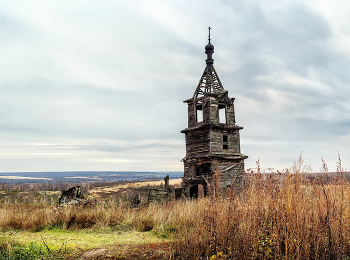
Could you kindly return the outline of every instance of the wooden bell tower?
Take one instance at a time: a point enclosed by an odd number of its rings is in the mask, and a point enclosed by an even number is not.
[[[211,43],[209,26],[209,42],[205,47],[205,53],[207,54],[206,67],[192,98],[184,101],[188,106],[188,127],[180,132],[185,133],[186,143],[186,155],[183,159],[184,165],[184,176],[182,182],[183,192],[186,197],[198,197],[198,186],[203,184],[204,192],[206,192],[207,182],[211,180],[216,172],[220,177],[220,187],[224,189],[231,187],[236,190],[243,185],[244,161],[248,157],[242,154],[240,150],[240,139],[239,132],[243,127],[238,126],[235,121],[234,98],[228,98],[228,92],[223,87],[219,78],[214,68],[212,56],[214,52],[214,47]]]

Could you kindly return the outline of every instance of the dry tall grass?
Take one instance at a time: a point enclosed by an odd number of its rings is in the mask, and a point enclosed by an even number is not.
[[[328,167],[322,159],[321,171],[323,178],[310,179],[306,172],[309,168],[304,166],[301,155],[291,168],[284,174],[261,174],[259,164],[257,168],[257,173],[246,176],[246,187],[239,196],[232,194],[219,195],[198,201],[200,212],[192,212],[197,216],[190,232],[182,233],[175,244],[175,254],[185,259],[301,259],[350,259],[350,184],[346,179],[341,164],[340,157],[337,166],[337,174],[331,178],[328,173]]]
[[[109,200],[92,207],[68,207],[58,208],[42,205],[37,206],[20,203],[0,203],[0,229],[10,229],[36,230],[49,227],[57,227],[65,229],[96,228],[111,228],[134,229],[145,231],[153,230],[160,234],[174,233],[173,256],[180,259],[274,259],[279,258],[294,259],[348,259],[350,255],[350,184],[343,178],[340,171],[338,176],[327,180],[308,180],[303,174],[303,169],[297,164],[292,169],[293,173],[264,175],[259,173],[246,176],[246,187],[239,195],[231,193],[217,193],[213,196],[198,200],[184,200],[133,208],[126,204],[117,200]],[[327,171],[325,163],[322,168]]]
[[[327,184],[312,183],[305,186],[305,179],[299,175],[286,175],[283,183],[272,178],[264,180],[255,175],[249,186],[239,197],[233,196],[209,198],[198,202],[201,206],[200,212],[193,212],[198,216],[192,232],[185,233],[176,245],[177,254],[195,259],[207,256],[219,255],[222,259],[233,258],[275,259],[283,257],[301,259],[343,259],[350,255],[350,185],[339,180],[335,183]]]

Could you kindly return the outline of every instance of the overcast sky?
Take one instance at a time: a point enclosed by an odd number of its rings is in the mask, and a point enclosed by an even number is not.
[[[350,2],[346,0],[271,1],[239,0],[235,1],[183,0],[161,1],[146,0],[134,1],[90,1],[86,0],[36,1],[2,0],[0,4],[0,172],[31,171],[75,171],[79,170],[142,171],[183,171],[183,163],[179,161],[185,156],[185,140],[180,131],[187,127],[187,105],[181,101],[191,98],[205,67],[204,47],[207,43],[208,27],[212,27],[212,42],[215,47],[214,65],[224,87],[235,100],[236,123],[244,128],[241,132],[241,151],[250,157],[246,160],[246,168],[254,167],[259,156],[263,168],[272,167],[279,170],[289,167],[303,150],[304,161],[312,165],[313,171],[319,171],[323,157],[331,170],[335,170],[338,150],[342,158],[344,167],[350,170]]]

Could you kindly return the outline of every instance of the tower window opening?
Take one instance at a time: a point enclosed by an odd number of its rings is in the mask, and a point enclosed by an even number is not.
[[[200,176],[200,170],[198,166],[196,168],[196,176]]]
[[[197,123],[202,122],[203,120],[203,110],[202,105],[198,105],[197,104],[196,109]]]
[[[224,105],[219,105],[219,123],[223,123],[226,124],[226,106]]]
[[[228,142],[228,136],[227,135],[223,135],[223,142]]]
[[[228,149],[228,145],[226,144],[224,144],[223,147],[224,150],[227,150]]]

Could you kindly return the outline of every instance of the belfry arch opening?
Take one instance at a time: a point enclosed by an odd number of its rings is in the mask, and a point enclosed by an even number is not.
[[[222,104],[220,104],[218,105],[219,115],[219,123],[223,123],[226,124],[226,106]]]
[[[202,104],[197,104],[196,107],[196,113],[197,123],[202,122],[203,120],[203,108]]]

